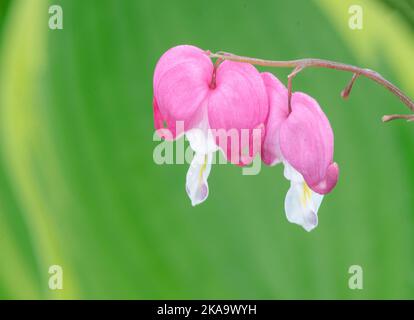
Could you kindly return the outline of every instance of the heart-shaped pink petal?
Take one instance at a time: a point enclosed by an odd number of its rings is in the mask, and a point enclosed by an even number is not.
[[[225,130],[229,136],[233,131],[234,136],[230,137],[228,136],[224,144],[223,135],[219,135],[217,144],[226,152],[229,161],[235,164],[241,165],[245,165],[249,163],[253,160],[253,156],[259,151],[261,142],[264,136],[264,125],[268,111],[268,107],[266,90],[260,74],[252,65],[244,63],[240,63],[229,61],[223,61],[217,70],[216,87],[210,91],[208,99],[208,112],[210,127],[217,130]],[[259,140],[259,147],[254,147],[253,140]],[[254,137],[253,131],[254,128],[261,138]]]
[[[155,69],[153,85],[154,85],[154,95],[157,106],[158,114],[153,116],[158,118],[157,122],[159,123],[161,119],[167,122],[170,127],[173,122],[180,121],[184,122],[186,129],[190,129],[195,123],[194,118],[201,107],[208,94],[213,70],[213,65],[210,59],[204,51],[194,46],[182,45],[170,49],[160,58]]]
[[[337,182],[339,171],[337,164],[333,162],[334,140],[333,132],[329,122],[319,105],[314,99],[303,93],[298,92],[293,94],[292,99],[292,111],[286,120],[282,124],[280,130],[280,149],[283,156],[290,165],[300,172],[311,189],[320,194],[325,194],[331,191],[335,186]]]

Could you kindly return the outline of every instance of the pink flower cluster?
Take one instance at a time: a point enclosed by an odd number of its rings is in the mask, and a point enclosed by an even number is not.
[[[220,149],[230,162],[242,166],[250,164],[256,154],[260,154],[263,162],[271,166],[281,162],[285,165],[285,176],[292,184],[285,199],[285,211],[289,221],[300,225],[310,232],[318,223],[317,211],[324,195],[330,192],[336,186],[339,171],[338,166],[333,160],[334,144],[334,136],[329,121],[317,102],[307,94],[296,92],[292,94],[290,108],[288,104],[288,90],[272,73],[259,73],[255,67],[249,64],[229,61],[219,61],[214,65],[206,52],[194,46],[182,45],[170,49],[158,60],[153,79],[154,93],[153,105],[155,129],[169,128],[173,140],[185,134],[195,154],[187,175],[186,190],[194,206],[207,198],[209,190],[207,180],[210,171],[212,154]],[[225,144],[213,130],[220,132],[238,132],[238,139],[225,139]],[[177,132],[176,124],[180,120],[184,125],[184,132]],[[242,132],[247,130],[247,135]]]

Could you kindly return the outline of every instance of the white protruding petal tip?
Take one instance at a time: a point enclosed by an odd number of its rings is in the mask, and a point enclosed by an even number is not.
[[[318,226],[318,217],[316,213],[314,211],[310,210],[308,214],[305,216],[304,217],[304,222],[302,226],[308,233]]]
[[[285,210],[288,221],[299,225],[309,232],[313,230],[318,224],[318,218],[317,213],[323,198],[323,195],[318,194],[311,190],[303,179],[301,175],[291,167],[285,165],[285,176],[291,178],[291,186],[287,193],[285,200]]]
[[[212,155],[210,154],[203,154],[195,153],[194,157],[191,163],[187,173],[186,182],[186,190],[189,197],[193,206],[195,206],[203,202],[207,199],[209,193],[209,189],[207,181],[210,172]]]
[[[191,200],[192,205],[195,206],[205,201],[209,193],[209,189],[207,181],[211,168],[213,153],[217,151],[218,147],[215,142],[214,136],[213,136],[208,124],[208,118],[204,117],[202,121],[198,125],[198,127],[190,130],[186,133],[186,136],[192,149],[195,153],[187,173],[186,182],[186,191]]]

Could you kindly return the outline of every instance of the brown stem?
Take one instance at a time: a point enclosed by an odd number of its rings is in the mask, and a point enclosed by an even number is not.
[[[216,87],[216,79],[217,69],[220,64],[224,61],[222,58],[218,58],[215,63],[214,66],[212,77],[210,84],[210,88],[213,89],[217,88]]]
[[[406,115],[398,114],[395,114],[391,115],[385,115],[382,117],[382,121],[384,122],[388,122],[393,120],[396,119],[405,119],[409,122],[414,121],[414,115]]]
[[[352,78],[348,84],[345,88],[341,93],[341,95],[343,99],[347,99],[348,98],[351,91],[353,87],[353,85],[355,81],[359,76],[359,74],[355,73],[354,73]]]
[[[212,53],[208,51],[206,53],[212,58],[248,63],[255,65],[274,67],[290,67],[295,68],[293,72],[295,76],[299,71],[309,67],[318,67],[352,72],[354,75],[351,81],[344,91],[345,97],[350,93],[353,84],[357,77],[361,75],[366,77],[376,82],[384,87],[395,95],[414,113],[414,102],[396,86],[390,82],[378,73],[372,70],[358,67],[338,62],[320,59],[309,58],[284,61],[275,61],[239,56],[225,52]],[[407,119],[412,120],[414,115],[395,115],[391,116],[385,116],[383,120],[388,121],[396,119]],[[300,70],[295,72],[298,68]]]
[[[288,109],[289,113],[290,113],[292,109],[291,106],[292,88],[292,81],[295,76],[302,70],[303,70],[303,67],[299,66],[297,66],[288,76]]]

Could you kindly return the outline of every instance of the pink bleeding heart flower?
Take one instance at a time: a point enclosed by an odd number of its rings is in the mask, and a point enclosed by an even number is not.
[[[189,142],[191,147],[195,153],[186,177],[186,189],[193,205],[199,204],[207,198],[209,191],[207,181],[210,171],[214,152],[221,149],[230,162],[241,166],[249,164],[260,150],[252,143],[255,138],[254,131],[260,130],[259,147],[264,137],[264,124],[268,111],[267,93],[260,73],[250,64],[225,61],[215,67],[206,52],[196,47],[187,45],[182,45],[170,49],[161,57],[156,66],[153,80],[154,92],[153,107],[155,128],[164,139],[174,140],[184,133]],[[231,135],[227,135],[230,131],[236,134],[236,139]],[[243,133],[248,130],[247,138],[243,139]],[[247,157],[242,154],[247,152]]]
[[[266,132],[262,150],[262,160],[268,165],[274,165],[282,161],[285,167],[284,174],[287,179],[291,181],[291,186],[286,196],[285,203],[285,209],[288,221],[301,225],[305,230],[310,231],[317,226],[318,222],[317,212],[324,195],[330,192],[335,186],[337,182],[339,171],[338,165],[333,162],[334,140],[333,131],[327,118],[317,102],[309,96],[300,92],[293,93],[291,100],[291,110],[289,114],[288,101],[288,90],[275,76],[269,73],[263,73],[262,77],[268,93],[269,111],[266,127]]]

